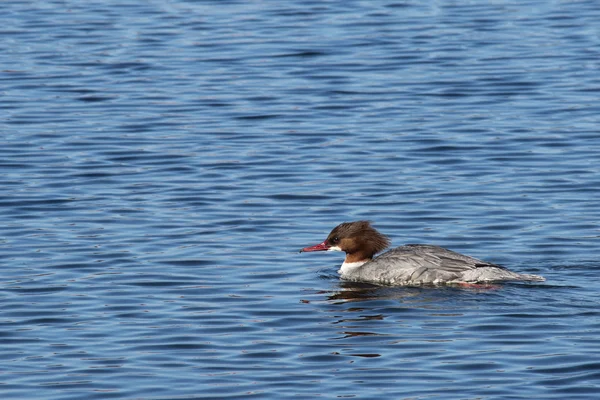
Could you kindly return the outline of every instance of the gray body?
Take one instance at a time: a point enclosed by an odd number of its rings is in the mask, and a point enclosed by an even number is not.
[[[522,281],[545,281],[543,277],[535,275],[519,274],[500,266],[471,257],[434,245],[404,245],[388,251],[361,265],[346,264],[340,269],[341,277],[346,280],[366,282],[389,285],[406,285],[489,282],[513,280]]]

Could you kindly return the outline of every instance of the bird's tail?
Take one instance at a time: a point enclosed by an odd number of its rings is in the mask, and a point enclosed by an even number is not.
[[[519,274],[518,279],[519,280],[525,281],[529,281],[542,282],[546,280],[544,277],[538,275],[528,274]]]

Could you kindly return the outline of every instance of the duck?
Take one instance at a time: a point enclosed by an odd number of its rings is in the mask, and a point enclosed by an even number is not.
[[[343,222],[333,229],[322,243],[303,248],[299,252],[336,251],[345,252],[345,259],[338,272],[342,280],[394,286],[403,285],[475,284],[508,281],[526,281],[541,282],[546,280],[543,276],[516,273],[503,266],[477,259],[439,246],[426,244],[407,244],[394,248],[375,257],[376,254],[381,252],[390,246],[390,239],[375,229],[369,221]]]

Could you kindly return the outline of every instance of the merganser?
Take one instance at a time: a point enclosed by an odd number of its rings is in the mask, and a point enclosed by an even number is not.
[[[342,251],[346,253],[345,260],[338,272],[344,280],[390,285],[412,285],[435,284],[474,283],[515,280],[520,281],[546,281],[542,276],[515,273],[501,266],[474,258],[435,245],[409,244],[394,248],[374,258],[372,256],[390,246],[390,240],[372,227],[369,221],[358,221],[340,224],[331,231],[326,240],[319,244],[301,249],[300,252],[328,251]]]

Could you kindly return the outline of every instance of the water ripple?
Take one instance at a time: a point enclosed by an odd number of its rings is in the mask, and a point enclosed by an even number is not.
[[[599,392],[596,248],[600,235],[598,143],[598,5],[591,1],[565,2],[443,3],[385,1],[370,3],[204,1],[49,3],[8,0],[0,17],[1,53],[0,246],[3,275],[0,284],[0,358],[3,362],[2,393],[5,398],[69,399],[286,398],[499,398],[590,399]],[[545,284],[508,284],[492,288],[396,288],[339,282],[340,254],[297,255],[297,249],[321,241],[336,223],[369,218],[397,244],[426,241],[548,278]]]

